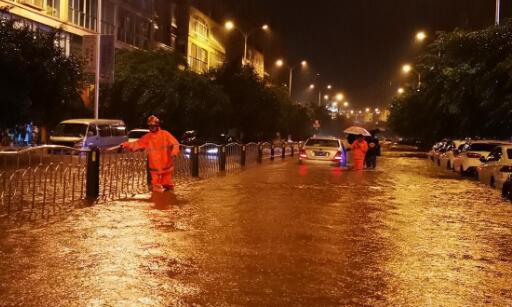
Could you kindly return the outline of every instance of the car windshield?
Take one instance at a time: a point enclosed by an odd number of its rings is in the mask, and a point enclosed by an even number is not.
[[[143,131],[130,131],[128,135],[128,138],[139,139],[144,136],[144,135],[148,133],[149,132]]]
[[[490,151],[497,146],[501,145],[497,143],[478,143],[476,144],[471,144],[469,149],[467,150],[474,151]]]
[[[57,126],[53,134],[53,135],[58,136],[79,137],[84,137],[86,133],[88,124],[68,123],[62,123],[58,125]]]
[[[317,139],[310,139],[306,142],[305,146],[320,147],[333,147],[337,148],[340,146],[337,140]]]

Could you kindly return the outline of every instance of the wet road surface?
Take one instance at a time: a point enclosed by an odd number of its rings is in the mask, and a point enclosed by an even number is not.
[[[0,229],[0,306],[344,306],[508,306],[512,305],[512,205],[502,200],[499,192],[436,168],[426,160],[411,158],[381,158],[378,170],[361,172],[343,171],[316,165],[301,166],[292,161],[276,163],[179,187],[176,194],[142,195],[128,201],[121,201],[73,211],[67,218],[47,225],[27,225],[13,229]]]

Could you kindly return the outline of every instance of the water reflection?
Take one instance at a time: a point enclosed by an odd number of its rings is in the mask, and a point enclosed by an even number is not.
[[[161,193],[140,196],[129,201],[112,203],[78,210],[62,221],[42,226],[0,230],[0,305],[44,306],[49,305],[82,306],[259,305],[337,306],[342,305],[424,306],[512,305],[512,206],[500,199],[499,192],[432,167],[427,160],[405,158],[382,158],[378,170],[359,172],[281,162],[179,187],[176,193]]]

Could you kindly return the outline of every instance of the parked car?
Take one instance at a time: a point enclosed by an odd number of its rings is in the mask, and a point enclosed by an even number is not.
[[[512,201],[512,176],[509,176],[505,182],[504,183],[502,189],[502,196],[507,199],[511,201]]]
[[[142,138],[145,134],[149,133],[149,130],[147,129],[143,129],[139,128],[137,129],[133,129],[128,132],[128,138],[129,142],[137,141],[138,139]]]
[[[454,160],[453,166],[455,171],[460,173],[463,175],[471,174],[475,174],[478,166],[482,164],[480,158],[486,156],[496,147],[500,145],[506,144],[505,142],[484,140],[474,141],[470,144],[465,144],[459,154]]]
[[[435,162],[435,160],[439,154],[439,151],[443,149],[446,144],[445,140],[441,142],[439,142],[433,145],[431,149],[428,153],[427,155],[429,159],[433,162]]]
[[[438,166],[443,167],[447,169],[453,169],[454,162],[455,158],[460,152],[464,147],[466,143],[466,141],[462,140],[452,140],[454,141],[449,141],[445,147],[445,152],[441,153],[437,159]]]
[[[114,147],[128,140],[126,133],[126,126],[122,120],[102,119],[70,119],[60,122],[51,134],[50,139],[50,143],[53,144],[77,148],[89,148],[93,147],[102,148]]]
[[[496,147],[485,157],[481,157],[480,159],[482,163],[477,169],[478,178],[482,183],[488,184],[492,187],[501,189],[506,181],[512,173],[512,145],[501,145]]]
[[[342,143],[338,138],[332,137],[312,137],[307,140],[302,147],[299,152],[299,163],[314,162],[320,162],[329,163],[333,164],[337,166],[341,166],[345,165],[346,161],[346,152],[345,148]]]
[[[180,143],[184,147],[183,152],[187,155],[191,154],[192,150],[192,146],[200,146],[199,154],[204,154],[210,156],[216,156],[219,151],[219,146],[215,145],[225,145],[236,142],[234,138],[226,134],[221,134],[213,136],[207,137],[202,137],[198,136],[198,132],[194,130],[190,130],[185,132],[182,137]]]

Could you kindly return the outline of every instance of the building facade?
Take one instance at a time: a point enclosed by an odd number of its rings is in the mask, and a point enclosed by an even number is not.
[[[226,55],[226,50],[221,37],[221,32],[223,27],[208,16],[194,7],[190,6],[189,9],[189,18],[187,50],[187,61],[190,69],[195,72],[199,73],[203,73],[220,66],[224,63]]]
[[[131,48],[148,49],[157,47],[174,49],[178,30],[177,16],[178,6],[178,1],[166,0],[102,0],[101,34],[114,36],[115,48]],[[97,19],[98,13],[98,4],[101,0],[0,0],[0,7],[6,7],[10,16],[35,29],[46,30],[62,29],[62,46],[67,54],[83,54],[82,46],[83,38],[90,35],[95,35],[99,32]]]
[[[190,0],[0,0],[0,8],[7,8],[6,18],[12,18],[32,28],[47,31],[61,29],[62,34],[60,44],[67,55],[73,54],[84,57],[89,70],[95,67],[90,63],[94,61],[93,51],[96,37],[101,27],[102,41],[102,58],[104,53],[104,44],[111,44],[108,49],[148,49],[159,48],[178,51],[186,57],[190,69],[195,72],[202,73],[222,65],[226,60],[226,38],[223,25],[218,23],[211,17],[211,11],[205,13],[194,6]],[[247,57],[259,75],[263,77],[264,71],[263,54],[250,47]],[[101,2],[101,23],[98,27],[98,6]],[[208,7],[216,7],[212,2]]]

